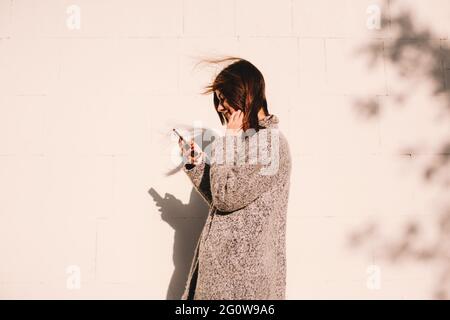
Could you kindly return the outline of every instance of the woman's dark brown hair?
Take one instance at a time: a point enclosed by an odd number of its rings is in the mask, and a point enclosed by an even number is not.
[[[216,94],[216,90],[218,90],[230,106],[236,110],[240,110],[244,113],[243,128],[244,132],[251,127],[257,131],[261,128],[258,123],[258,111],[263,108],[265,115],[269,115],[265,93],[265,82],[262,74],[253,64],[246,60],[238,57],[228,57],[220,59],[204,59],[202,60],[211,63],[221,63],[229,61],[235,61],[223,69],[215,78],[213,82],[205,87],[203,94],[213,93],[213,102],[219,117],[222,125],[226,123],[226,118],[217,110],[220,101]]]

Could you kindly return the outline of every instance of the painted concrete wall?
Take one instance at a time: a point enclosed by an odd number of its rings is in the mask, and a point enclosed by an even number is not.
[[[217,69],[195,65],[199,56],[238,55],[254,63],[266,78],[269,111],[279,117],[281,130],[288,136],[294,160],[287,229],[287,299],[344,298],[371,299],[448,298],[450,294],[450,207],[449,199],[450,107],[450,2],[446,0],[411,1],[327,0],[168,0],[164,1],[124,0],[0,0],[0,298],[105,298],[178,299],[183,290],[193,251],[208,209],[183,172],[177,171],[171,155],[176,145],[169,134],[174,125],[221,127],[209,96],[200,95],[201,88],[212,79]]]

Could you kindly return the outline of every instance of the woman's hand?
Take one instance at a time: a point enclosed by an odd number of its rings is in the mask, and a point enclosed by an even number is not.
[[[243,118],[244,114],[241,110],[237,110],[232,113],[228,121],[227,128],[226,130],[228,135],[229,134],[235,135],[237,134],[241,131],[243,124]]]
[[[183,160],[186,159],[186,163],[196,165],[200,164],[203,161],[204,153],[195,143],[193,138],[192,137],[189,144],[189,148],[186,144],[181,138],[179,138],[178,143],[180,147],[181,151],[181,155],[183,156]]]

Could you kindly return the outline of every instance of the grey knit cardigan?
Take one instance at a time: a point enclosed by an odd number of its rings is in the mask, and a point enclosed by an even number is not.
[[[209,213],[196,247],[185,288],[181,300],[198,300],[285,299],[286,277],[286,218],[290,185],[291,163],[291,156],[287,140],[278,127],[279,120],[276,115],[271,114],[258,121],[262,128],[251,137],[258,139],[258,158],[261,153],[261,141],[265,140],[267,149],[263,149],[270,157],[269,162],[263,163],[259,160],[255,163],[250,161],[251,152],[255,152],[255,145],[249,137],[237,136],[232,136],[232,146],[226,140],[228,135],[216,138],[212,144],[210,161],[204,161],[191,168],[183,167],[195,188],[209,205]],[[245,146],[247,151],[244,165],[238,155],[239,147]],[[220,163],[218,154],[225,160]],[[230,163],[230,154],[234,155]]]

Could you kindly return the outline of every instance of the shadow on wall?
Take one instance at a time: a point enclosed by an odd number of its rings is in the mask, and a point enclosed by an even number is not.
[[[188,204],[184,204],[172,194],[166,193],[163,198],[153,187],[148,191],[159,208],[162,220],[170,225],[175,231],[174,235],[173,256],[174,270],[169,285],[166,296],[166,300],[180,300],[184,291],[195,249],[206,221],[209,211],[209,206],[193,186]],[[206,128],[194,128],[179,124],[172,126],[184,130],[183,134],[187,134],[183,137],[188,140],[193,137],[198,145],[204,150],[214,142],[214,138],[207,141],[204,139],[214,136],[214,130]],[[165,174],[170,176],[179,172],[184,175],[186,175],[182,170],[183,162],[176,167]],[[186,180],[186,187],[192,185],[188,178]]]
[[[174,270],[169,285],[166,296],[166,300],[180,300],[184,290],[194,251],[207,217],[209,208],[207,204],[194,188],[192,188],[190,198],[188,204],[184,204],[172,194],[166,193],[164,197],[160,196],[158,192],[152,187],[149,192],[158,207],[161,214],[161,219],[172,227],[175,231],[174,235],[173,256]]]
[[[434,125],[445,125],[450,127],[450,49],[447,41],[440,40],[431,28],[417,27],[411,10],[396,8],[395,13],[391,11],[391,17],[382,20],[382,25],[391,28],[394,37],[388,41],[381,41],[384,50],[379,50],[380,40],[372,40],[357,53],[368,59],[370,67],[384,63],[389,66],[391,71],[403,79],[402,90],[395,92],[389,90],[389,96],[393,98],[398,108],[405,107],[410,99],[414,99],[415,90],[423,89],[426,84],[431,84],[429,104],[421,106],[432,112],[440,113]],[[360,230],[356,230],[349,238],[351,248],[372,248],[379,253],[381,258],[391,263],[407,262],[425,265],[426,273],[435,275],[432,297],[436,299],[450,299],[450,203],[445,202],[441,211],[430,214],[427,218],[433,228],[433,237],[431,241],[425,231],[425,226],[411,218],[397,234],[397,240],[387,240],[383,233],[383,226],[378,222],[369,223]],[[433,150],[436,160],[431,159],[419,173],[425,188],[432,188],[448,199],[450,180],[450,137],[448,136],[441,140],[437,149]],[[378,98],[356,102],[357,110],[366,116],[368,120],[383,114],[384,107]],[[404,146],[400,153],[407,154],[413,158],[423,150],[418,146]],[[384,3],[392,9],[397,1],[390,1]]]

